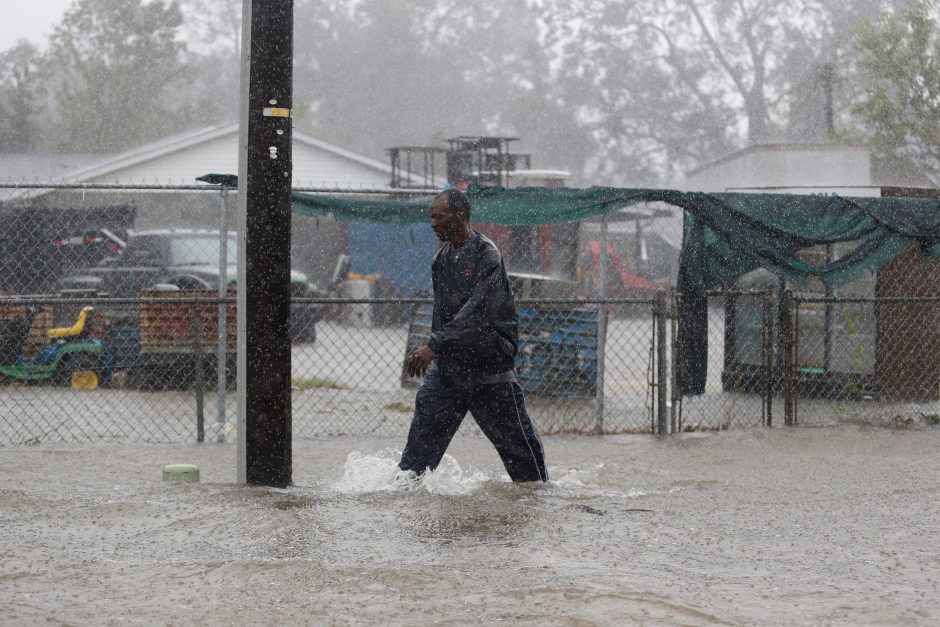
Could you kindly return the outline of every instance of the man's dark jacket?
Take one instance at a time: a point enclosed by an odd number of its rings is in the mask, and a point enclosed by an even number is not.
[[[492,241],[478,233],[460,249],[454,249],[451,243],[446,243],[438,252],[432,265],[432,281],[435,298],[431,337],[427,345],[435,352],[437,365],[445,376],[456,378],[473,378],[507,372],[513,370],[518,338],[518,322],[513,294],[501,255]]]

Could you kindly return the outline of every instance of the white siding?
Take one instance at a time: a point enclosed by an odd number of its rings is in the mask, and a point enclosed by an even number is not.
[[[93,182],[149,183],[196,184],[195,178],[208,173],[237,174],[238,168],[237,137],[225,136],[138,163],[122,167],[99,177],[94,177]]]
[[[238,174],[238,143],[237,132],[226,136],[213,139],[135,164],[122,167],[90,180],[102,182],[177,184],[196,184],[195,177],[209,173]],[[331,153],[303,143],[295,142],[293,148],[293,182],[294,186],[323,185],[349,187],[387,187],[390,178],[388,173]]]
[[[807,186],[826,188],[837,187],[867,186],[872,184],[870,154],[867,150],[845,146],[780,146],[754,147],[708,165],[690,174],[687,178],[685,188],[691,191],[721,192],[731,188],[751,188]]]
[[[293,185],[297,186],[358,187],[388,187],[390,182],[390,173],[377,170],[330,153],[302,144],[295,142],[293,148]]]

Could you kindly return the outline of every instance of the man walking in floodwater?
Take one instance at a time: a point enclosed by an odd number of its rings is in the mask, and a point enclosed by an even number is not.
[[[399,468],[419,474],[436,468],[468,410],[497,450],[511,479],[516,482],[547,481],[543,448],[526,411],[522,389],[516,379],[514,364],[518,343],[518,323],[513,295],[502,258],[494,243],[470,227],[470,201],[461,191],[451,189],[436,195],[430,207],[430,225],[443,245],[431,265],[434,300],[432,335],[410,358],[408,369],[410,376],[426,376],[417,393],[415,412]]]

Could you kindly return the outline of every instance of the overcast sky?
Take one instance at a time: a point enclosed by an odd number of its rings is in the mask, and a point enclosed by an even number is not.
[[[3,16],[0,20],[0,51],[8,49],[19,39],[26,39],[37,45],[44,45],[55,23],[57,23],[73,0],[35,0],[31,2],[23,2],[16,0],[0,0]]]

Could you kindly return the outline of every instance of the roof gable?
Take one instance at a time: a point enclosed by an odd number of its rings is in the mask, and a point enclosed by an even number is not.
[[[195,177],[211,172],[238,173],[238,154],[239,124],[211,127],[166,138],[121,154],[106,157],[97,162],[68,172],[64,177],[64,181],[78,183],[123,183],[194,184]],[[358,188],[363,187],[387,187],[391,173],[390,165],[294,130],[292,151],[293,179],[296,185],[323,185]]]

